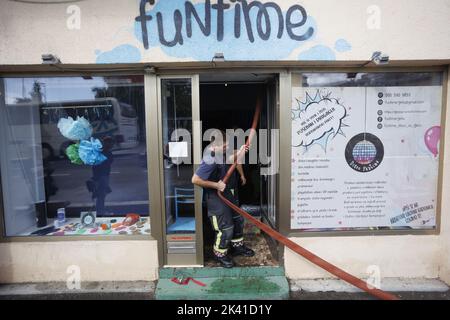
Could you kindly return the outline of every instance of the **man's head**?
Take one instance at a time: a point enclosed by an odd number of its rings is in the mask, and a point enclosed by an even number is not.
[[[218,129],[214,129],[212,133],[211,134],[211,140],[210,149],[216,153],[224,153],[227,149],[228,145],[227,138],[225,131]]]
[[[104,136],[106,137],[101,138],[102,146],[102,150],[105,152],[110,152],[114,145],[114,140],[113,138],[109,136]]]

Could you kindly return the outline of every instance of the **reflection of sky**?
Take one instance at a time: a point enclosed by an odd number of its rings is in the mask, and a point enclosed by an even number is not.
[[[341,85],[347,83],[351,81],[356,82],[362,79],[362,77],[367,73],[358,73],[351,79],[347,73],[312,73],[314,74],[305,73],[304,76],[306,79],[306,83],[303,84],[312,87],[319,87],[330,86]]]
[[[32,92],[34,82],[37,81],[40,83],[44,102],[53,102],[75,100],[85,100],[95,98],[95,92],[91,91],[95,87],[106,87],[107,85],[102,77],[94,77],[91,79],[87,80],[80,77],[55,77],[51,78],[9,78],[5,79],[6,104],[12,104],[16,103],[16,99],[25,98],[30,98],[30,92]]]
[[[307,77],[307,82],[308,86],[314,87],[319,86],[326,86],[330,84],[331,83],[342,82],[346,81],[348,77],[346,73],[329,73],[323,74],[317,73],[315,74],[305,74],[306,79]]]

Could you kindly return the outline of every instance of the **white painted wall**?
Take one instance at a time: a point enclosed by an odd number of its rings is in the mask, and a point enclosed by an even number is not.
[[[358,277],[367,277],[367,267],[374,265],[380,266],[381,277],[398,277],[415,278],[419,277],[434,278],[439,277],[439,266],[441,262],[441,248],[439,236],[408,236],[337,237],[295,238],[291,239],[320,257]],[[285,249],[285,264],[287,277],[294,279],[331,278],[330,274],[294,253],[290,249]]]
[[[59,281],[66,282],[68,277],[67,268],[73,265],[79,266],[81,273],[81,281],[115,281],[152,280],[157,279],[158,271],[157,242],[153,240],[144,241],[136,240],[116,241],[65,241],[43,242],[17,242],[0,244],[0,283],[40,282]]]
[[[449,25],[450,5],[448,0],[344,0],[340,1],[328,0],[281,0],[275,2],[285,11],[294,4],[302,4],[308,15],[316,21],[315,39],[301,44],[281,59],[296,61],[300,53],[318,45],[325,46],[334,50],[336,60],[350,60],[363,61],[369,59],[374,51],[379,50],[386,52],[390,55],[391,60],[450,59],[450,30]],[[39,5],[8,1],[0,1],[0,64],[40,64],[42,53],[52,53],[58,55],[65,64],[84,64],[96,62],[96,53],[109,51],[118,46],[126,44],[137,48],[141,56],[140,62],[190,61],[198,59],[186,57],[182,58],[168,55],[158,46],[145,50],[140,39],[136,38],[134,31],[134,18],[139,15],[138,1],[108,0],[92,0],[75,3],[80,9],[80,29],[70,30],[67,25],[74,13],[67,12],[70,4]],[[345,39],[351,46],[351,50],[340,52],[333,49],[337,39]],[[280,50],[279,45],[273,45],[269,43],[265,49],[270,60],[270,53],[274,50]],[[242,53],[242,60],[248,60],[250,55]],[[215,46],[212,42],[210,56],[214,54]],[[227,26],[226,31],[233,32],[232,26]],[[192,40],[186,38],[184,46]],[[184,1],[179,0],[182,9]],[[174,23],[168,19],[166,23]],[[237,45],[236,50],[241,50]]]
[[[388,53],[393,60],[450,60],[450,2],[446,0],[400,0],[396,1],[384,0],[302,0],[301,3],[317,23],[317,38],[293,50],[284,60],[296,60],[300,53],[316,45],[322,45],[333,48],[336,39],[345,38],[351,45],[351,50],[336,53],[336,60],[347,61],[368,60],[373,51],[380,50]],[[0,1],[0,65],[40,64],[43,52],[57,54],[65,64],[90,64],[96,62],[96,51],[106,52],[122,44],[128,44],[137,48],[141,54],[141,62],[160,62],[192,60],[167,55],[158,47],[145,50],[133,33],[134,18],[138,15],[137,1],[108,0],[91,0],[77,3],[81,10],[81,30],[69,30],[66,26],[68,17],[67,4],[51,5],[34,5],[9,1]],[[81,241],[0,243],[0,282],[22,282],[65,281],[67,277],[66,270],[69,265],[80,265],[83,279],[87,281],[118,280],[153,280],[157,278],[158,262],[156,241]],[[383,277],[439,277],[450,284],[450,124],[445,131],[446,138],[441,223],[441,234],[434,236],[390,236],[297,238],[293,240],[333,263],[358,276],[365,276],[367,267],[375,264],[379,266]],[[286,249],[285,262],[287,275],[291,278],[323,278],[329,275]],[[367,24],[379,8],[380,29],[367,28]],[[285,9],[299,1],[295,0],[276,1]],[[366,13],[372,4],[376,6],[371,14]],[[450,112],[447,112],[446,123],[450,123]]]

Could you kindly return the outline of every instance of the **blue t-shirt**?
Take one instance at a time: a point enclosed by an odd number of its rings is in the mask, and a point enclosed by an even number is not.
[[[217,182],[225,177],[226,174],[229,167],[224,161],[216,161],[216,158],[210,155],[206,155],[202,160],[200,164],[195,173],[199,177],[203,180],[205,180]],[[215,191],[215,189],[205,188],[206,191]]]

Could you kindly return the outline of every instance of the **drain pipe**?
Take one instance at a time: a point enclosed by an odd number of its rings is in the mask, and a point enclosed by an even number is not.
[[[281,234],[267,225],[258,220],[240,208],[223,196],[222,192],[218,191],[218,196],[225,204],[248,220],[271,237],[298,254],[323,269],[339,278],[380,299],[387,300],[400,300],[397,296],[381,290],[377,288],[372,288],[364,281],[352,275],[323,259],[294,242]],[[254,136],[255,136],[261,110],[262,99],[258,95],[250,133],[248,137],[245,145],[249,147]],[[224,183],[227,183],[237,164],[242,159],[245,154],[245,148],[238,152],[233,163],[228,170],[223,180]]]

